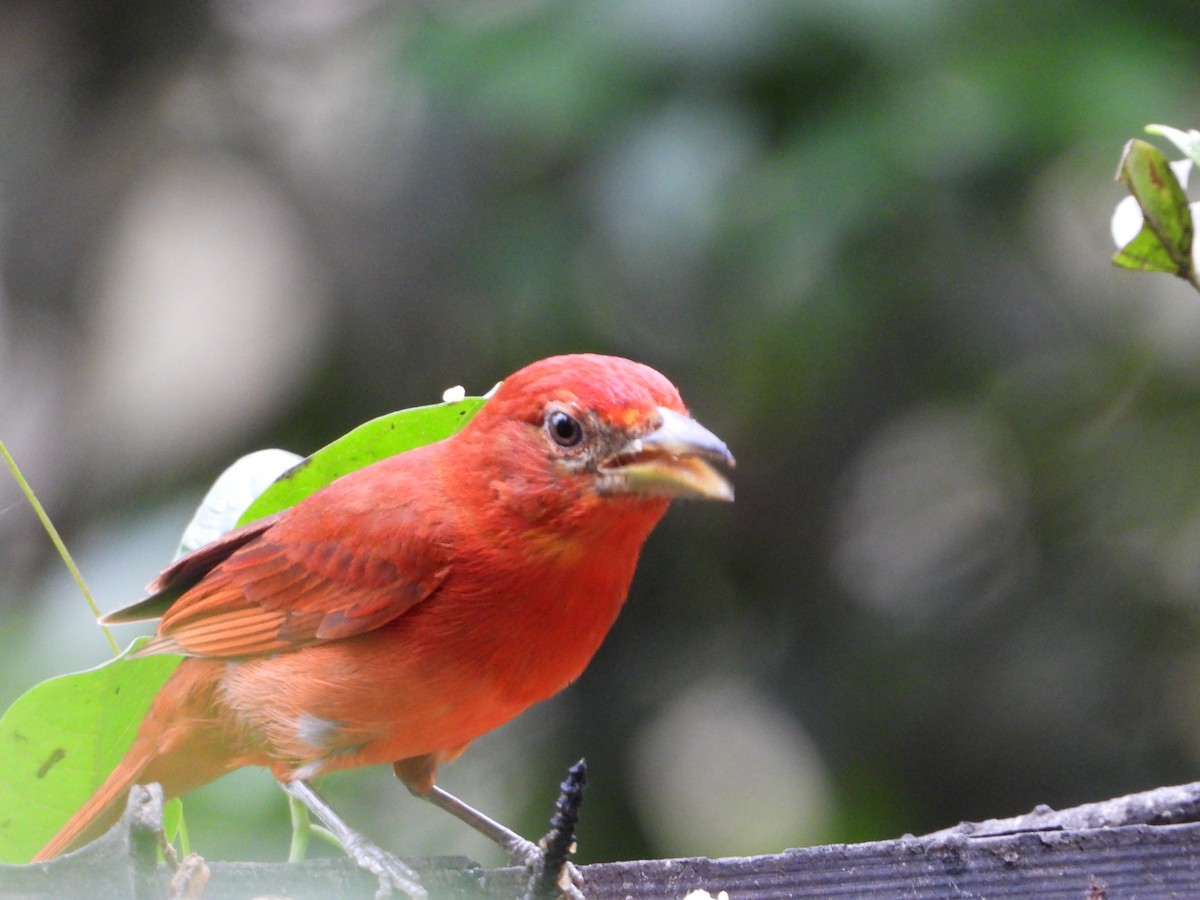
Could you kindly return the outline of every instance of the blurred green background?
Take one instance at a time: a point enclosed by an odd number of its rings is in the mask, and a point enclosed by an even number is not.
[[[167,560],[205,487],[236,455],[268,445],[307,453],[375,414],[436,400],[452,384],[477,393],[531,359],[578,349],[623,354],[659,367],[738,456],[736,505],[676,507],[648,544],[627,609],[586,675],[563,695],[477,743],[440,783],[532,836],[542,832],[565,766],[586,755],[592,776],[581,829],[581,860],[774,852],[790,846],[887,837],[1195,779],[1200,768],[1200,298],[1181,281],[1114,270],[1107,222],[1122,191],[1111,181],[1123,143],[1150,122],[1200,126],[1200,9],[1193,2],[937,0],[619,0],[589,3],[542,0],[216,0],[194,4],[13,2],[0,6],[0,431],[67,539],[105,609],[131,601]],[[0,704],[44,677],[102,662],[107,647],[8,476],[0,478]],[[324,790],[355,826],[404,855],[465,852],[491,865],[500,855],[375,769],[330,777]],[[284,802],[265,771],[241,771],[188,802],[195,849],[214,858],[282,859],[288,838]]]

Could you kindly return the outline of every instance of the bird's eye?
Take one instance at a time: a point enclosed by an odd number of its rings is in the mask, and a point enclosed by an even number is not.
[[[577,446],[583,440],[583,430],[578,420],[562,410],[553,410],[548,413],[545,420],[545,427],[551,438],[558,445],[565,448]]]

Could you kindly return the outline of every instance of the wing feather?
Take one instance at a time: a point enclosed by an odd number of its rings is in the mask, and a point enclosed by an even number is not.
[[[146,587],[148,597],[108,613],[99,619],[103,625],[121,624],[158,618],[189,588],[198,582],[210,571],[239,549],[257,538],[279,518],[276,514],[245,525],[176,560]]]
[[[210,657],[241,657],[286,651],[320,641],[342,639],[379,628],[431,596],[449,573],[444,509],[431,503],[432,512],[418,512],[414,503],[417,484],[429,489],[429,479],[413,468],[421,455],[415,450],[344,477],[247,536],[237,535],[230,551],[202,548],[178,561],[151,585],[161,592],[126,610],[162,607],[158,632],[141,653],[174,653]]]

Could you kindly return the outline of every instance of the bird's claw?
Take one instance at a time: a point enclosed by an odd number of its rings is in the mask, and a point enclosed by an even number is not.
[[[568,861],[564,865],[560,875],[558,885],[563,896],[569,900],[586,900],[582,889],[583,883],[583,875],[574,864]]]
[[[379,888],[375,895],[376,900],[385,900],[393,895],[393,891],[400,891],[412,900],[428,900],[428,895],[421,883],[419,875],[413,869],[397,858],[360,836],[356,835],[358,839],[344,842],[343,846],[346,853],[356,864],[375,875],[379,881]]]
[[[544,859],[542,849],[535,843],[523,838],[517,838],[510,843],[506,843],[503,848],[507,854],[511,865],[520,867],[533,868],[540,865]]]
[[[522,839],[505,847],[512,865],[523,867],[535,873],[546,864],[545,853],[542,847],[527,839]],[[586,900],[582,889],[584,880],[582,874],[574,864],[567,861],[556,875],[556,884],[562,897],[568,900]]]

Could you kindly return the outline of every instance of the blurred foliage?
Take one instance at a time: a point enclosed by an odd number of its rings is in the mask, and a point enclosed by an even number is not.
[[[793,844],[892,836],[1195,778],[1200,756],[1200,305],[1185,283],[1113,270],[1107,222],[1122,191],[1110,181],[1118,149],[1148,121],[1196,122],[1200,11],[1188,2],[909,0],[901,2],[431,0],[421,3],[44,4],[17,0],[0,13],[0,428],[108,608],[130,601],[170,555],[191,505],[230,458],[267,444],[307,452],[378,413],[434,400],[453,383],[481,391],[531,358],[578,349],[620,353],[659,367],[739,457],[733,508],[676,508],[648,545],[629,605],[590,670],[568,692],[479,743],[441,777],[449,788],[533,835],[541,832],[566,765],[586,754],[591,780],[579,833],[583,861],[680,853],[771,851]],[[0,484],[0,644],[5,702],[43,675],[101,661],[105,648],[13,487]],[[188,810],[196,850],[218,858],[283,855],[287,820],[264,772],[240,772],[199,793]],[[493,854],[404,795],[385,770],[331,777],[325,791],[357,827],[402,852]]]

